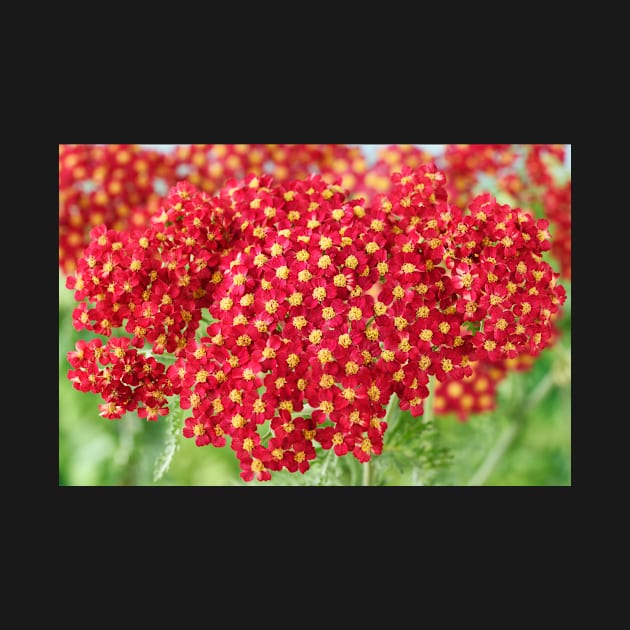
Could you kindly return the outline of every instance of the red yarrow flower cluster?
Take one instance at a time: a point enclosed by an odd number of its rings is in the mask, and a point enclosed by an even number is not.
[[[193,411],[183,434],[195,438],[197,444],[225,445],[228,435],[243,470],[242,478],[265,480],[276,470],[306,471],[315,455],[316,443],[341,455],[351,451],[362,462],[381,451],[385,409],[391,390],[387,375],[375,368],[380,346],[367,322],[373,315],[374,299],[368,292],[379,279],[378,263],[386,252],[377,255],[366,245],[379,235],[368,225],[362,204],[347,201],[340,185],[328,185],[320,176],[276,186],[270,177],[250,175],[241,186],[226,187],[218,198],[217,204],[234,210],[232,228],[240,243],[225,254],[221,267],[222,280],[217,285],[208,312],[217,321],[207,328],[207,334],[170,368],[169,375],[182,389],[182,398]],[[261,441],[261,424],[272,432],[267,444]]]
[[[367,207],[362,199],[350,199],[339,181],[330,184],[320,175],[279,183],[270,176],[250,174],[243,180],[230,180],[214,198],[183,182],[174,187],[147,229],[126,234],[98,227],[75,275],[67,279],[81,305],[74,311],[74,325],[110,337],[114,328],[125,327],[133,351],[149,344],[154,357],[170,352],[177,359],[165,372],[164,395],[178,395],[181,408],[191,410],[182,433],[199,445],[230,446],[240,461],[242,479],[268,480],[274,471],[306,472],[320,447],[365,462],[382,451],[386,428],[385,408],[395,392],[402,408],[421,415],[431,375],[441,382],[459,381],[471,375],[473,361],[509,359],[525,352],[535,355],[549,343],[551,318],[564,300],[564,291],[542,254],[549,248],[548,223],[482,194],[465,211],[449,203],[445,175],[430,163],[392,175],[392,188]],[[79,388],[97,378],[93,360],[76,365],[75,355],[71,379]],[[115,404],[105,417],[118,417],[137,401],[125,391],[105,402]],[[116,353],[108,352],[105,365],[113,370]],[[207,311],[212,322],[201,327],[201,319]]]
[[[104,346],[99,337],[88,342],[81,340],[77,342],[75,350],[68,353],[68,361],[75,369],[69,370],[68,377],[76,390],[98,394],[104,399],[104,403],[99,405],[99,416],[110,419],[120,419],[124,413],[137,410],[138,416],[152,422],[168,413],[167,398],[175,393],[172,384],[165,374],[165,366],[154,358],[142,354],[130,344],[130,339],[125,337],[111,337]]]
[[[561,277],[571,280],[571,180],[563,181],[565,153],[563,145],[447,145],[442,165],[449,181],[448,189],[458,205],[466,205],[482,187],[492,185],[507,203],[528,209],[532,208],[549,220],[552,232],[551,253],[559,264]],[[496,405],[496,384],[494,379],[490,379],[491,386],[487,386],[486,371],[496,373],[498,380],[505,378],[510,370],[527,370],[533,363],[534,357],[525,353],[514,359],[499,359],[492,364],[487,360],[479,363],[472,376],[463,380],[464,392],[461,396],[450,396],[448,392],[455,392],[459,389],[440,384],[436,387],[435,414],[455,413],[464,421],[472,414],[494,409]]]
[[[560,263],[561,277],[571,280],[571,180],[564,181],[557,174],[563,170],[565,151],[564,145],[532,144],[527,145],[446,145],[444,157],[444,169],[449,180],[449,193],[460,206],[466,205],[475,195],[481,185],[481,176],[485,177],[484,186],[488,185],[488,176],[495,183],[497,192],[506,196],[512,204],[526,209],[541,208],[545,216],[552,224],[554,236],[552,250],[554,256]]]
[[[439,381],[459,380],[471,374],[470,360],[500,361],[527,352],[535,356],[550,342],[552,317],[564,300],[564,289],[556,285],[557,276],[541,256],[549,247],[548,222],[543,219],[536,220],[528,213],[499,204],[489,195],[479,195],[465,212],[448,202],[444,175],[433,164],[414,170],[406,168],[392,177],[395,186],[389,194],[377,198],[375,205],[386,211],[393,220],[393,241],[388,244],[388,269],[381,286],[376,320],[387,331],[388,345],[398,356],[384,358],[397,386],[402,408],[408,404],[413,413],[420,412],[424,390],[420,389],[431,374]]]

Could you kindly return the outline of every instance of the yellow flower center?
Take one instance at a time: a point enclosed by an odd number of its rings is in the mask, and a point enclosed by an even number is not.
[[[431,341],[434,332],[429,329],[424,329],[420,332],[419,336],[421,340],[427,342]]]
[[[316,299],[321,302],[322,300],[326,298],[326,289],[323,287],[316,287],[313,291],[313,298]]]

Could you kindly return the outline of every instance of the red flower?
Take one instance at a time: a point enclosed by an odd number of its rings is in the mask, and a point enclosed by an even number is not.
[[[99,415],[106,418],[111,419],[120,419],[125,412],[125,407],[119,404],[115,401],[111,401],[98,405],[99,411]]]
[[[212,431],[212,427],[209,421],[203,421],[194,417],[186,419],[184,427],[182,431],[184,437],[189,438],[195,437],[195,442],[197,446],[202,446],[210,444],[210,431]]]
[[[145,418],[149,421],[157,421],[159,416],[163,416],[168,414],[168,408],[161,407],[156,404],[156,406],[149,406],[139,407],[137,411],[139,418]]]
[[[333,448],[336,455],[339,456],[343,456],[353,449],[356,438],[355,432],[345,433],[332,427],[326,427],[318,429],[317,430],[316,438],[320,443],[323,448],[327,450]]]

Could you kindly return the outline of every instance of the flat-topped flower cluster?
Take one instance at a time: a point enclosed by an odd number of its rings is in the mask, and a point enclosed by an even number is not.
[[[500,203],[488,194],[478,195],[465,210],[449,202],[444,173],[431,163],[392,174],[388,192],[375,195],[372,200],[350,199],[340,183],[329,183],[320,175],[280,182],[265,174],[230,180],[214,197],[183,181],[174,186],[148,225],[143,230],[117,231],[100,225],[91,231],[91,241],[66,285],[75,291],[74,326],[106,337],[80,342],[68,356],[73,369],[67,374],[77,389],[101,394],[100,415],[113,420],[132,410],[151,421],[168,413],[174,395],[183,409],[190,410],[182,434],[200,445],[230,446],[239,459],[244,480],[268,480],[274,471],[306,472],[319,446],[340,456],[351,453],[363,463],[381,452],[387,427],[386,408],[393,394],[414,417],[422,414],[430,377],[442,383],[457,383],[471,375],[474,362],[507,360],[526,354],[535,356],[552,341],[552,319],[565,300],[565,292],[543,255],[550,247],[548,221]]]

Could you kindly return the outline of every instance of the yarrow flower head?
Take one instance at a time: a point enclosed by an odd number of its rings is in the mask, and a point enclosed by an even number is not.
[[[496,192],[512,204],[527,209],[540,208],[553,227],[552,253],[560,263],[561,277],[571,280],[571,180],[562,174],[565,157],[564,145],[537,144],[525,145],[500,145],[445,145],[444,165],[449,178],[449,195],[461,207],[467,205],[478,192],[483,178],[484,186],[488,186],[488,180],[494,182]]]
[[[391,188],[368,204],[361,198],[350,199],[339,178],[332,183],[320,174],[279,182],[269,175],[248,174],[244,179],[230,179],[214,197],[183,181],[173,187],[145,230],[123,232],[97,227],[75,274],[66,281],[81,303],[73,315],[74,325],[111,338],[106,344],[81,342],[70,356],[70,378],[77,388],[103,395],[102,416],[113,419],[135,409],[150,421],[167,412],[169,396],[178,396],[180,407],[191,411],[182,433],[199,445],[230,446],[239,460],[243,480],[267,480],[279,470],[305,473],[317,455],[317,447],[366,462],[381,452],[387,428],[386,407],[394,393],[413,416],[423,414],[430,376],[442,383],[458,384],[470,377],[477,362],[497,362],[539,352],[550,342],[552,317],[564,301],[564,292],[542,254],[549,248],[548,222],[519,209],[500,204],[488,194],[476,197],[465,210],[449,202],[446,177],[433,163],[413,168],[404,165],[391,179]],[[177,358],[168,369],[158,360],[166,352]],[[129,337],[113,337],[114,329],[124,328]],[[151,355],[140,354],[147,345]]]

